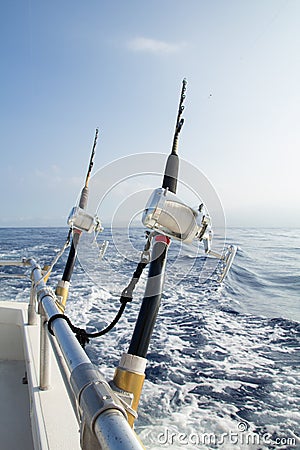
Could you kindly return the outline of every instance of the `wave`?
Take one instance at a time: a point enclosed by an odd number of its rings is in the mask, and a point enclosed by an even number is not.
[[[136,428],[148,449],[167,447],[180,448],[179,435],[200,436],[210,433],[219,438],[224,433],[239,433],[241,423],[249,433],[259,435],[262,449],[269,449],[276,445],[263,443],[263,436],[267,433],[272,439],[300,434],[299,393],[300,365],[299,283],[299,257],[294,253],[294,260],[284,256],[278,245],[278,236],[289,240],[295,237],[282,230],[278,233],[252,229],[232,232],[231,241],[239,244],[239,250],[228,277],[221,286],[216,280],[218,269],[211,260],[201,255],[191,258],[189,253],[179,256],[171,251],[167,266],[167,277],[165,289],[149,350],[145,384],[141,400]],[[119,306],[119,296],[131,276],[137,262],[124,259],[119,253],[114,254],[112,245],[103,262],[92,268],[90,273],[78,266],[74,274],[66,311],[75,324],[93,331],[102,328],[113,319]],[[127,351],[142,299],[146,280],[144,275],[135,292],[134,298],[115,328],[105,336],[91,341],[87,346],[87,353],[107,378],[111,378],[122,353]],[[46,232],[11,230],[0,250],[6,256],[17,242],[17,252],[34,250],[42,260],[51,260],[65,238],[65,230]],[[24,279],[16,288],[9,279],[1,287],[1,296],[9,294],[19,299],[28,299],[30,284]],[[160,439],[167,430],[175,434],[174,441],[163,445]],[[227,442],[223,446],[204,444],[198,448],[208,449],[217,448],[232,450],[232,443]],[[64,263],[63,259],[54,271],[53,284],[59,279]],[[208,278],[201,277],[204,262],[206,271],[212,270]],[[188,442],[183,448],[196,448],[192,442]],[[139,246],[143,247],[143,238],[139,235]],[[281,251],[282,267],[277,263]],[[122,239],[124,230],[117,235]]]

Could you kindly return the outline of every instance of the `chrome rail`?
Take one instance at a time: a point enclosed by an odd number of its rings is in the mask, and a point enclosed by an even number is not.
[[[24,258],[21,260],[17,260],[13,259],[9,260],[8,259],[0,260],[0,266],[12,266],[23,267],[30,266],[30,262],[26,259]]]
[[[8,266],[19,267],[25,267],[30,265],[27,261],[26,259],[18,260],[10,260],[6,259],[4,260],[0,260],[0,267]],[[22,278],[26,277],[26,275],[22,273],[23,274],[13,274],[1,273],[0,271],[0,278]]]
[[[70,387],[76,400],[80,418],[80,424],[81,446],[83,450],[97,449],[124,450],[139,450],[144,449],[127,420],[127,414],[120,400],[100,373],[90,360],[65,320],[57,317],[51,324],[55,339],[62,353],[67,366],[70,372]],[[36,304],[37,302],[41,318],[40,351],[40,390],[47,390],[50,385],[50,346],[47,322],[51,317],[60,312],[56,305],[56,297],[51,288],[47,287],[40,267],[33,258],[25,260],[0,260],[0,266],[9,266],[30,267],[32,284],[29,309],[32,325],[35,324]]]

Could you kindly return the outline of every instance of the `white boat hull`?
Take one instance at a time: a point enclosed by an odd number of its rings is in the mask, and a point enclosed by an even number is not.
[[[17,302],[0,302],[0,403],[2,408],[0,424],[1,447],[6,450],[14,450],[20,448],[24,450],[40,449],[60,450],[80,450],[80,440],[79,425],[69,396],[63,380],[64,376],[69,376],[59,349],[55,345],[55,352],[51,352],[51,389],[43,391],[39,389],[39,340],[40,324],[28,326],[27,321],[27,312],[28,304]],[[23,377],[27,377],[28,384],[23,384]],[[50,339],[54,347],[54,340]]]

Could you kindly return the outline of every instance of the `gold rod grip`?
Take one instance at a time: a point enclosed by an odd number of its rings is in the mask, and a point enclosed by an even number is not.
[[[142,390],[145,377],[145,370],[147,359],[131,354],[126,353],[122,355],[120,363],[115,372],[113,380],[113,384],[119,389],[133,395],[131,407],[137,413],[140,398]],[[134,416],[127,410],[128,422],[132,428],[133,427],[136,416]]]

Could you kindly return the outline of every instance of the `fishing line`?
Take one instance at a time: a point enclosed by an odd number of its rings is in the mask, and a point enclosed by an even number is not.
[[[44,266],[44,269],[47,270],[43,275],[42,278],[35,283],[34,287],[35,287],[43,280],[47,280],[47,279],[52,271],[54,269],[53,268],[61,257],[66,249],[70,246],[70,243],[72,230],[71,227],[68,233],[67,238],[63,246],[60,251],[56,254],[52,262],[49,266]]]

